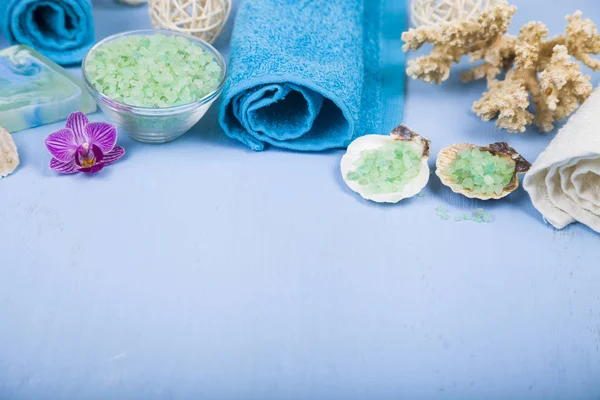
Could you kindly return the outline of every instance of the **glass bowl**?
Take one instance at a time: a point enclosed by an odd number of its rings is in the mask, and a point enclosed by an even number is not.
[[[220,53],[212,46],[203,40],[186,34],[166,30],[151,29],[130,31],[108,37],[98,43],[89,50],[82,64],[82,73],[87,89],[95,99],[98,105],[107,116],[120,130],[138,141],[149,143],[164,143],[178,138],[194,126],[205,114],[222,92],[226,74],[226,64]],[[86,62],[89,55],[99,47],[106,43],[123,36],[136,35],[151,35],[158,34],[183,37],[200,46],[214,56],[215,60],[221,68],[221,77],[218,87],[212,92],[198,101],[192,103],[170,107],[160,108],[143,107],[127,105],[111,99],[99,92],[89,81],[86,71]]]

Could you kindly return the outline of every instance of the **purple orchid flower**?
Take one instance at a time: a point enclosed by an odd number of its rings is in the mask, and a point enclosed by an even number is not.
[[[100,171],[104,166],[114,163],[125,154],[124,148],[116,145],[117,137],[117,131],[113,125],[103,122],[90,123],[85,114],[81,112],[70,113],[65,127],[51,134],[45,140],[46,146],[53,157],[50,162],[50,168],[60,173],[69,174],[80,172],[91,173]]]

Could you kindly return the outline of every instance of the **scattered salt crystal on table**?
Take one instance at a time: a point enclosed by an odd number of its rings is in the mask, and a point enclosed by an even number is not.
[[[472,221],[478,223],[491,223],[493,220],[493,215],[481,208],[477,208],[472,212],[468,212],[456,215],[454,218],[454,222],[467,221]],[[443,220],[449,220],[451,216],[447,207],[440,204],[435,210],[437,215]]]

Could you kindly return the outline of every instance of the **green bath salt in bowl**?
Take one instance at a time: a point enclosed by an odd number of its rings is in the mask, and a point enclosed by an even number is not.
[[[218,52],[207,43],[194,37],[169,31],[147,30],[129,32],[110,37],[100,42],[90,50],[83,63],[82,68],[86,85],[100,107],[115,124],[135,139],[145,142],[160,143],[172,140],[180,136],[196,124],[221,93],[226,72],[224,60]]]

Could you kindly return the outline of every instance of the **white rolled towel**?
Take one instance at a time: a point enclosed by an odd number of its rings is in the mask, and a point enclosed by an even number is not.
[[[534,163],[524,179],[523,186],[530,196],[534,206],[540,211],[546,221],[560,229],[574,222],[580,222],[600,233],[600,89],[596,89],[573,116],[569,120]]]

